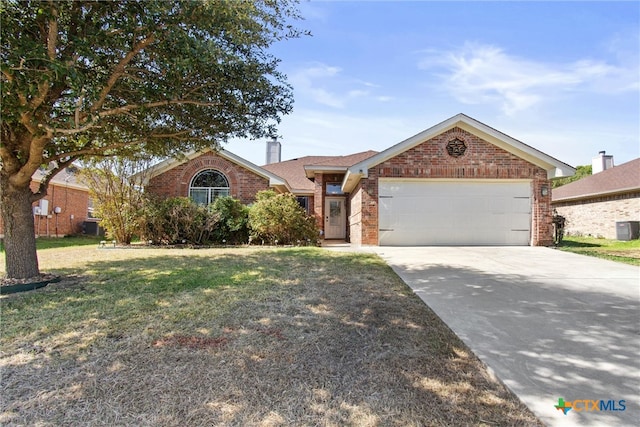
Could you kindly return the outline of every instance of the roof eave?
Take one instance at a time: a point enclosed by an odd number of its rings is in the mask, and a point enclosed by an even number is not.
[[[479,137],[529,162],[546,170],[548,179],[561,177],[572,176],[575,172],[574,168],[544,153],[463,114],[458,114],[387,149],[367,159],[352,166],[349,170],[352,174],[361,171],[365,171],[374,166],[398,155],[454,127],[458,127]]]
[[[330,166],[316,165],[305,165],[304,167],[306,178],[313,178],[315,175],[315,173],[345,173],[349,168],[345,166],[334,166],[328,165]]]
[[[572,196],[563,197],[559,198],[552,198],[552,203],[569,202],[573,201],[586,200],[599,197],[606,196],[613,196],[630,193],[640,192],[640,187],[627,187],[629,188],[618,189],[614,191],[603,191]]]
[[[571,176],[575,174],[575,168],[556,159],[520,141],[490,127],[465,115],[463,119],[453,125],[474,134],[491,143],[533,164],[546,170],[548,179]]]
[[[216,150],[209,148],[198,151],[192,151],[179,158],[169,158],[151,167],[144,172],[135,174],[133,176],[143,176],[143,180],[142,185],[147,185],[150,179],[208,152],[214,151],[222,157],[247,169],[268,180],[271,187],[276,187],[283,186],[288,189],[289,185],[286,180],[248,161],[224,149]]]
[[[360,170],[354,172],[350,168],[346,173],[343,179],[341,188],[344,193],[351,193],[361,179],[367,177],[366,171]]]
[[[269,186],[285,186],[288,190],[289,186],[286,180],[240,157],[226,150],[222,149],[217,152],[229,160],[244,167],[261,176],[269,180]]]
[[[56,186],[75,189],[85,191],[89,191],[89,187],[83,184],[75,182],[68,182],[57,180],[49,180],[49,186]],[[32,181],[40,183],[42,181],[42,177],[32,177]]]

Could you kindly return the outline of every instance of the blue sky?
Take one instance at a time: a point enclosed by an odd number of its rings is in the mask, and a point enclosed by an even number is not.
[[[367,1],[302,1],[299,8],[304,18],[297,26],[310,31],[312,36],[278,43],[271,51],[282,60],[281,68],[294,88],[294,112],[283,118],[279,128],[283,160],[310,155],[344,155],[371,149],[381,151],[458,113],[464,113],[572,166],[588,164],[601,149],[613,155],[616,165],[640,157],[640,1],[499,2]],[[265,162],[265,141],[231,141],[225,148],[260,166]]]

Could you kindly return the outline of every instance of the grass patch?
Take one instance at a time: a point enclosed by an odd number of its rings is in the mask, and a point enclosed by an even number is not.
[[[611,260],[638,266],[640,263],[640,240],[623,241],[590,237],[566,236],[558,247],[558,249],[569,252]]]
[[[4,296],[1,300],[0,368],[2,372],[0,416],[1,425],[234,425],[241,426],[311,425],[406,426],[445,425],[541,425],[528,409],[489,375],[482,364],[418,297],[376,255],[332,252],[317,248],[264,249],[256,248],[220,249],[141,249],[70,247],[40,251],[41,269],[65,276],[61,282],[36,291]]]
[[[104,237],[94,236],[67,236],[58,238],[52,237],[38,237],[36,240],[36,246],[37,250],[52,249],[70,247],[95,245],[98,246],[100,241],[105,239]],[[0,253],[4,252],[4,239],[0,239]]]

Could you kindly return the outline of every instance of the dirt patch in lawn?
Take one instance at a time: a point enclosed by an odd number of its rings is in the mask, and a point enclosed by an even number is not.
[[[42,290],[2,298],[2,329],[0,425],[24,425],[263,426],[371,426],[542,425],[529,410],[490,375],[482,364],[418,297],[377,256],[330,252],[320,249],[255,250],[251,249],[193,251],[102,251],[99,261],[85,259],[82,274]],[[77,271],[75,264],[84,262],[68,256],[54,257],[58,274],[71,273],[62,269],[61,259],[68,259],[67,268]]]
[[[608,255],[620,257],[625,257],[637,259],[640,259],[640,248],[635,248],[633,249],[622,250],[608,249],[602,249],[598,251]]]

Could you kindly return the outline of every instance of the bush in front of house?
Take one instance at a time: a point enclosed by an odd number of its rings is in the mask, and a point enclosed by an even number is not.
[[[189,198],[177,197],[176,198],[160,199],[151,200],[146,204],[143,215],[143,228],[142,232],[145,241],[150,241],[154,244],[163,244],[167,245],[188,243],[186,244],[204,245],[214,243],[216,230],[220,222],[220,214],[202,206],[195,204]]]
[[[141,239],[154,244],[172,245],[179,244],[201,245],[218,244],[243,244],[249,241],[260,244],[304,244],[317,242],[319,233],[314,219],[308,215],[292,194],[277,194],[270,189],[258,193],[254,204],[250,207],[231,197],[220,197],[207,207],[198,205],[188,198],[181,197],[164,199],[152,199],[147,201],[140,218],[141,228]]]
[[[319,232],[315,220],[307,214],[297,201],[295,196],[289,193],[277,194],[272,190],[265,190],[256,194],[256,201],[249,210],[249,225],[251,237],[254,243],[280,244],[296,244],[310,241],[314,243],[318,240]]]
[[[238,200],[231,197],[220,197],[209,207],[210,211],[218,215],[218,222],[217,226],[213,232],[213,237],[216,243],[235,244],[242,244],[248,242],[249,232],[249,208]]]

